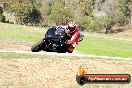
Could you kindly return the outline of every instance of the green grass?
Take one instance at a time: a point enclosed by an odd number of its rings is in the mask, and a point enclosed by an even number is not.
[[[28,26],[27,25],[24,29],[24,26],[11,24],[6,24],[0,23],[0,38],[4,38],[16,40],[23,40],[32,42],[36,42],[40,40],[44,37],[44,34],[46,30],[46,28],[40,28]]]
[[[41,55],[33,54],[25,54],[11,53],[0,53],[0,58],[5,59],[25,59],[38,58],[42,58],[46,59],[47,58],[54,59],[59,58],[63,58],[75,60],[81,59],[81,57],[77,57],[75,56],[76,57],[70,56],[72,57],[68,56],[61,56],[49,55],[51,56],[47,55],[43,55],[39,54]],[[84,57],[84,59],[89,59],[86,57]],[[95,58],[88,58],[91,59],[97,59]],[[109,58],[109,60],[110,60],[110,59]]]
[[[84,41],[82,41],[76,49],[76,51],[80,52],[81,53],[87,54],[102,55],[108,56],[123,57],[128,57],[132,58],[132,41],[126,41],[114,39],[111,39],[95,37],[92,36],[92,38],[90,35],[86,35],[88,36],[85,36]]]
[[[0,58],[5,59],[23,59],[36,58],[47,58],[49,56],[45,55],[36,55],[24,54],[10,53],[0,53]]]
[[[40,55],[36,54],[25,54],[11,53],[0,53],[0,58],[5,59],[25,59],[38,58],[42,58],[47,59],[45,58],[55,59],[60,58],[65,59],[69,59],[72,60],[70,59],[75,60],[82,59],[82,57],[72,56],[62,56],[50,55],[38,54]],[[83,59],[91,59],[94,60],[92,59],[99,60],[103,58],[88,57],[83,57]],[[109,60],[113,60],[111,59],[106,59]]]
[[[127,40],[128,40],[132,41],[132,34],[131,36],[129,35],[130,36],[124,35],[125,36],[121,35],[111,34],[106,34],[94,33],[82,32],[84,34],[88,36],[92,36],[90,37],[94,36],[93,37],[106,38],[110,39],[108,38],[113,39],[121,40],[119,39],[124,40],[122,39]]]
[[[105,56],[109,56],[120,57],[132,58],[132,36],[128,36],[114,35],[108,35],[95,33],[91,33],[83,32],[83,33],[85,36],[84,40],[80,43],[79,42],[79,46],[76,47],[75,51],[80,52],[78,53],[89,54]],[[25,29],[24,26],[11,24],[6,24],[0,23],[0,38],[4,39],[15,40],[21,40],[28,41],[33,43],[39,41],[44,37],[44,33],[46,32],[47,28],[40,28],[28,26],[27,25]]]

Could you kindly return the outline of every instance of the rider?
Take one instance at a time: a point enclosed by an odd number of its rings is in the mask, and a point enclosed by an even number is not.
[[[69,22],[66,29],[68,30],[68,34],[66,34],[70,37],[71,37],[68,41],[67,39],[67,43],[72,45],[69,47],[67,52],[70,53],[72,53],[74,48],[76,47],[77,44],[78,46],[78,40],[80,33],[79,34],[79,29],[77,28],[75,23],[73,22],[75,21],[70,21],[72,22]]]

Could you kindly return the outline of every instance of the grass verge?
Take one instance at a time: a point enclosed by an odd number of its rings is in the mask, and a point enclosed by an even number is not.
[[[32,42],[36,42],[40,40],[44,37],[44,34],[46,30],[46,28],[40,28],[28,26],[23,27],[25,26],[10,24],[0,23],[0,38],[1,38],[5,39],[3,38],[14,40],[22,40]]]
[[[93,33],[83,32],[83,33],[85,36],[84,40],[76,47],[75,51],[80,52],[78,53],[89,54],[104,56],[122,57],[128,58],[132,58],[132,36],[128,36],[114,35],[109,35]],[[0,38],[5,39],[9,39],[10,41],[15,40],[22,40],[32,42],[34,43],[41,40],[44,36],[45,31],[46,33],[47,28],[41,28],[26,26],[26,27],[19,25],[10,24],[6,24],[0,23]]]
[[[91,54],[103,56],[108,56],[121,57],[132,58],[132,41],[127,41],[123,40],[125,41],[122,40],[112,39],[112,36],[111,39],[106,39],[108,38],[102,37],[103,38],[87,35],[86,35],[84,39],[85,40],[80,43],[79,44],[75,50],[78,52],[86,54]]]

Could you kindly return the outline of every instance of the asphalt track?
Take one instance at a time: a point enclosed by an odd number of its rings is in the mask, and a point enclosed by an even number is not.
[[[115,59],[120,60],[118,59],[123,60],[132,60],[132,58],[127,58],[117,57],[105,56],[91,55],[82,54],[76,53],[63,53],[49,52],[36,52],[22,51],[10,51],[4,50],[0,50],[0,53],[10,53],[23,54],[30,54],[35,55],[33,54],[38,55],[47,55],[60,56],[70,56],[70,57],[74,56],[81,57],[92,57],[97,58],[108,59],[112,59],[115,60],[113,59],[117,60]]]

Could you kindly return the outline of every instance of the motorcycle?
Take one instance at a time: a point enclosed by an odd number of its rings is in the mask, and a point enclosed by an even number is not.
[[[44,38],[40,41],[33,45],[31,49],[32,52],[38,52],[42,50],[48,52],[53,52],[62,53],[66,53],[68,48],[72,45],[68,44],[67,45],[67,40],[70,39],[67,35],[68,31],[63,28],[52,27],[48,29],[46,33]],[[84,35],[82,34],[80,34],[79,37],[78,41],[81,42],[83,39]]]

